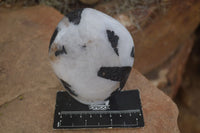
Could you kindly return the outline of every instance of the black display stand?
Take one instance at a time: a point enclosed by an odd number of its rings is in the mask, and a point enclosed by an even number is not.
[[[130,90],[128,91],[123,91],[113,94],[108,100],[107,104],[103,105],[86,105],[79,102],[72,97],[66,92],[62,91],[57,92],[56,104],[55,108],[54,121],[53,128],[56,129],[69,129],[92,128],[127,128],[142,127],[144,126],[144,122],[141,104],[140,100],[139,91],[137,90]]]

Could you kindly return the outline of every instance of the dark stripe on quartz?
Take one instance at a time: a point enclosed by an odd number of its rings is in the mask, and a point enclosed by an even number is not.
[[[74,92],[75,91],[70,88],[72,86],[63,80],[61,78],[60,80],[64,87],[68,92],[74,96],[79,96]]]
[[[119,37],[116,35],[115,35],[114,31],[106,30],[107,35],[108,39],[111,44],[112,47],[117,55],[119,56],[118,50],[117,45],[118,47],[118,43]]]
[[[134,58],[134,47],[132,47],[132,50],[130,56]]]
[[[56,56],[63,54],[67,54],[67,53],[64,46],[63,45],[61,50],[57,50],[55,53],[55,57]]]
[[[85,9],[82,8],[80,9],[78,9],[74,11],[67,14],[66,16],[69,20],[71,22],[75,24],[76,25],[78,25],[80,23],[82,11]]]
[[[49,50],[50,50],[51,46],[55,39],[58,33],[58,28],[56,28],[50,40]]]
[[[120,83],[120,89],[118,90],[121,90],[124,86],[128,78],[129,74],[131,70],[131,67],[129,66],[125,66],[123,67],[101,67],[99,70],[97,75],[100,77],[114,81],[119,81]]]

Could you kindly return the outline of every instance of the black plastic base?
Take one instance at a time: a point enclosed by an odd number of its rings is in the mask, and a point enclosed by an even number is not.
[[[116,93],[109,98],[108,101],[109,101],[107,105],[86,105],[79,102],[73,98],[66,92],[57,92],[56,105],[54,117],[54,121],[53,128],[56,129],[69,129],[90,128],[124,128],[143,127],[144,125],[144,121],[143,116],[140,99],[138,90],[132,90],[128,91],[123,91]]]

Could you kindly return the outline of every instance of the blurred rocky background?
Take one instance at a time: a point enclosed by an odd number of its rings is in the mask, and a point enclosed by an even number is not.
[[[80,8],[89,7],[97,9],[112,16],[121,22],[129,30],[133,37],[136,49],[135,54],[135,63],[134,67],[148,79],[157,87],[170,97],[176,102],[179,109],[178,125],[182,133],[200,133],[200,56],[200,0],[0,0],[0,19],[12,17],[20,14],[11,14],[10,12],[18,11],[19,10],[37,6],[38,5],[44,5],[52,7],[59,11],[60,13],[65,14],[75,9]],[[3,66],[2,60],[0,60],[0,81],[3,82],[1,79],[5,79],[5,66]],[[0,38],[6,40],[6,31],[7,27],[0,26],[2,34],[0,34]],[[0,43],[0,50],[2,53],[6,43]],[[31,22],[25,21],[23,23],[33,27]],[[1,15],[6,16],[7,14],[11,16],[4,17],[1,18]],[[15,26],[13,24],[11,27],[15,30]],[[20,95],[19,100],[24,98]],[[59,17],[55,16],[55,19],[60,19]],[[43,12],[48,12],[48,10],[43,10]],[[26,33],[18,33],[22,35]],[[51,24],[52,30],[54,28]],[[6,103],[5,101],[0,104]]]

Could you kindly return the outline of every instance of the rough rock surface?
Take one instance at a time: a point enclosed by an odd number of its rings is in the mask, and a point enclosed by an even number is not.
[[[66,132],[64,131],[56,131],[52,129],[55,100],[56,92],[62,88],[51,68],[49,64],[48,55],[48,47],[50,38],[58,22],[63,16],[52,8],[41,6],[34,7],[28,8],[15,11],[11,11],[3,9],[0,9],[0,26],[2,31],[0,34],[0,88],[0,129],[1,133],[14,132],[27,132],[31,133],[42,132]],[[112,129],[90,130],[82,130],[76,132],[102,132],[100,133],[109,132],[136,132],[147,133],[151,132],[156,133],[167,133],[171,132],[175,133],[179,131],[177,124],[178,111],[176,106],[168,96],[167,96],[161,91],[155,87],[137,71],[133,69],[127,83],[126,89],[138,89],[140,90],[145,122],[145,128],[129,129]],[[71,133],[75,131],[67,131]]]
[[[98,2],[100,0],[80,0],[80,2],[81,2],[88,5],[92,5]]]
[[[51,69],[48,63],[44,63],[48,61],[48,46],[51,35],[58,22],[62,17],[58,12],[56,16],[52,15],[52,12],[56,12],[50,7],[47,13],[46,8],[39,8],[40,10],[35,9],[31,8],[21,10],[17,11],[11,11],[0,9],[0,27],[3,32],[0,33],[0,56],[0,82],[1,86],[0,101],[0,105],[15,98],[24,93],[28,91],[33,91],[38,89],[47,88],[51,88],[55,86],[56,81],[50,79],[54,79],[54,75],[50,75]],[[43,75],[44,77],[40,76]]]
[[[113,16],[126,26],[133,36],[136,49],[135,56],[135,68],[139,70],[143,74],[155,85],[162,90],[171,97],[175,96],[181,83],[185,65],[193,45],[193,40],[191,37],[194,31],[197,27],[200,21],[200,12],[199,14],[200,1],[194,0],[183,1],[179,0],[174,1],[172,0],[162,0],[158,2],[153,0],[147,1],[133,1],[133,2],[129,0],[125,1],[121,0],[111,0],[111,1],[97,5],[96,8]]]
[[[178,121],[181,132],[182,133],[190,133],[188,132],[195,133],[199,133],[200,131],[200,101],[200,75],[200,30],[200,25],[196,31],[196,37],[193,49],[192,48],[192,52],[187,63],[186,70],[183,78],[183,82],[181,83],[181,87],[179,91],[178,95],[176,98],[176,102],[178,105],[179,110],[180,108],[180,113]]]

